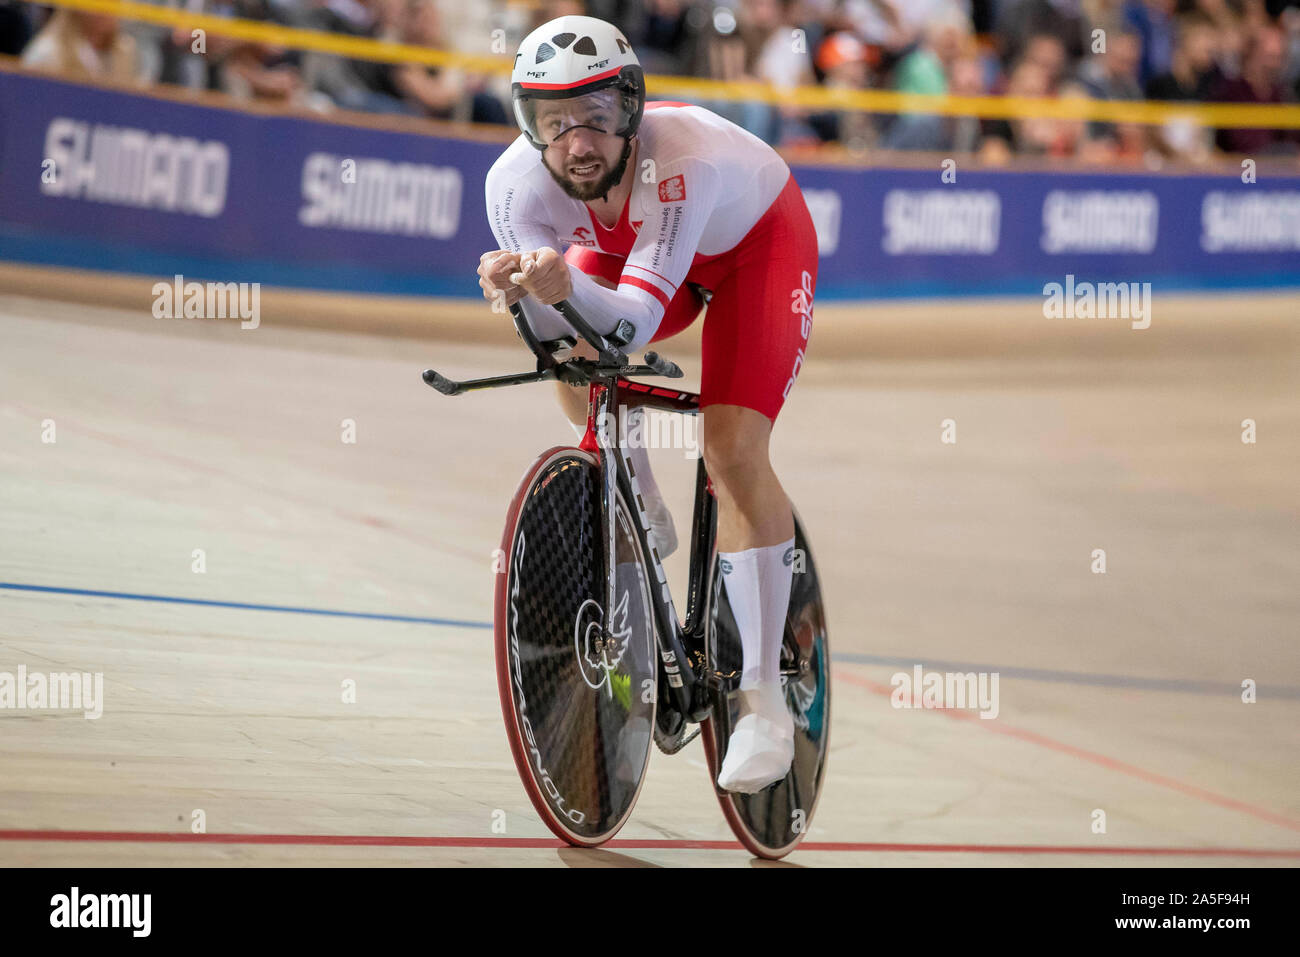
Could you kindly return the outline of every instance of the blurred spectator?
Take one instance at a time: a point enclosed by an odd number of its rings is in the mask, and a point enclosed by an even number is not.
[[[30,67],[55,71],[72,78],[93,78],[132,82],[141,82],[135,41],[121,30],[117,19],[106,15],[58,9],[27,47],[22,56],[22,62]]]
[[[736,82],[752,82],[756,80],[749,67],[751,46],[742,35],[740,22],[730,8],[719,6],[710,12],[695,48],[690,70],[692,74],[713,80]],[[703,106],[741,126],[769,143],[778,142],[781,131],[780,115],[774,107],[761,101],[719,101],[702,101]]]
[[[783,88],[791,88],[813,82],[812,65],[807,48],[806,35],[796,35],[798,24],[794,17],[795,0],[744,0],[742,22],[754,49],[754,73],[761,80]]]
[[[1205,100],[1216,68],[1216,33],[1213,23],[1201,13],[1191,13],[1179,18],[1176,32],[1177,40],[1169,71],[1154,77],[1146,85],[1145,93],[1148,99],[1170,101]]]
[[[1224,102],[1261,104],[1282,102],[1286,99],[1281,81],[1285,57],[1285,38],[1277,27],[1267,26],[1255,31],[1245,47],[1240,77],[1221,77],[1210,90],[1211,99]],[[1257,129],[1226,129],[1218,131],[1217,142],[1220,149],[1230,153],[1255,155],[1294,150],[1294,137],[1279,130]]]
[[[947,75],[953,63],[965,53],[970,39],[970,24],[963,14],[952,10],[928,23],[921,43],[916,49],[901,60],[895,72],[895,88],[902,92],[940,95],[947,92]]]
[[[1053,121],[1054,135],[1047,151],[1049,155],[1065,158],[1074,158],[1090,164],[1097,164],[1113,160],[1123,155],[1120,139],[1112,135],[1097,136],[1086,119],[1061,118]],[[1075,81],[1062,82],[1056,97],[1062,101],[1091,99],[1090,93],[1085,84]],[[1139,152],[1142,144],[1140,138],[1136,145]]]
[[[1008,65],[1021,62],[1029,38],[1042,34],[1048,34],[1057,38],[1070,58],[1077,59],[1082,56],[1087,48],[1085,44],[1088,25],[1080,0],[1003,0],[997,20],[996,32],[1003,63]]]
[[[900,11],[903,0],[844,0],[842,11],[847,23],[854,33],[866,43],[887,50],[899,50],[910,43]]]
[[[649,75],[684,73],[716,80],[768,84],[782,90],[816,82],[836,91],[886,86],[905,93],[974,97],[996,92],[1032,98],[1193,101],[1212,99],[1240,103],[1280,103],[1300,98],[1300,0],[479,0],[471,5],[457,0],[144,0],[199,13],[281,23],[355,37],[394,41],[445,51],[483,53],[504,34],[511,44],[538,24],[562,15],[587,13],[617,22],[635,45]],[[275,47],[110,17],[0,0],[0,53],[20,53],[28,65],[76,76],[166,82],[287,104],[509,124],[508,80],[502,75],[482,76],[460,68],[384,63]],[[1176,118],[1158,127],[1092,122],[1061,117],[984,121],[974,117],[874,114],[838,108],[818,111],[756,100],[702,103],[774,145],[838,143],[859,151],[877,144],[907,150],[975,151],[993,163],[1019,153],[1101,162],[1151,154],[1199,162],[1224,149],[1254,153],[1296,149],[1296,133],[1267,130],[1209,130]],[[993,35],[975,39],[971,19]]]
[[[271,45],[217,37],[207,37],[207,54],[214,67],[214,85],[223,92],[240,99],[258,99],[296,105],[306,105],[308,90],[302,80],[298,64],[302,57],[300,53]],[[238,18],[264,21],[273,19],[273,11],[267,0],[231,0],[217,8],[224,14]]]
[[[926,121],[891,127],[887,144],[890,148],[941,151],[947,154],[976,152],[980,150],[984,139],[983,126],[978,117],[968,115],[956,116],[923,117]],[[986,92],[983,85],[983,69],[977,58],[969,55],[954,62],[948,72],[948,92],[954,96],[971,97],[982,95]]]
[[[744,0],[741,21],[742,33],[746,38],[753,76],[780,89],[789,89],[813,83],[813,70],[805,33],[800,29],[795,15],[796,0]],[[806,109],[780,105],[775,112],[775,131],[769,130],[764,138],[771,143],[776,144],[816,140],[816,135],[808,123]]]
[[[1035,63],[1044,68],[1047,75],[1048,89],[1055,90],[1065,73],[1068,60],[1066,48],[1058,36],[1048,33],[1038,33],[1030,36],[1024,45],[1022,59],[1027,62]]]
[[[1057,138],[1056,128],[1052,120],[1037,118],[1007,120],[1001,119],[987,120],[984,125],[980,153],[982,160],[991,164],[1005,163],[1015,154],[1047,154]],[[1013,69],[1007,85],[1006,95],[1028,98],[1044,98],[1050,93],[1050,78],[1046,69],[1036,62],[1022,61]]]
[[[393,78],[394,68],[389,64],[331,56],[313,52],[305,55],[303,68],[305,81],[310,88],[327,96],[332,103],[342,108],[380,113],[410,113]],[[300,17],[301,24],[307,28],[365,38],[398,40],[405,24],[405,0],[326,0]]]
[[[1141,53],[1141,37],[1135,32],[1122,29],[1108,31],[1106,51],[1089,57],[1077,72],[1079,80],[1092,96],[1101,99],[1124,100],[1142,99],[1142,89],[1138,77]]]
[[[645,7],[645,16],[639,45],[634,37],[630,37],[646,72],[675,74],[683,72],[683,54],[688,48],[692,40],[688,14],[690,5],[689,0],[647,0]]]
[[[978,117],[970,115],[945,117],[945,142],[940,148],[954,152],[975,152],[982,142],[982,126]],[[983,82],[983,68],[976,56],[969,56],[958,60],[952,66],[949,77],[949,91],[953,96],[970,97],[980,96],[986,93]]]
[[[158,39],[158,78],[160,82],[179,85],[194,89],[220,89],[218,64],[220,57],[236,46],[236,41],[218,36],[205,36],[199,41],[194,32],[178,25]],[[231,8],[205,4],[205,0],[169,0],[168,6],[183,6],[192,12],[219,15],[223,13],[228,16],[232,14]]]
[[[1141,36],[1125,27],[1107,30],[1106,52],[1093,55],[1080,67],[1078,80],[1088,96],[1103,100],[1141,100],[1142,89],[1138,78],[1142,47]],[[1088,137],[1090,141],[1110,141],[1116,157],[1134,158],[1142,154],[1146,135],[1140,126],[1133,124],[1116,124],[1094,121],[1088,124]]]
[[[1213,23],[1202,13],[1190,13],[1177,20],[1176,43],[1170,71],[1154,78],[1148,83],[1145,92],[1148,99],[1162,101],[1181,101],[1204,100],[1216,75],[1216,35]],[[1211,132],[1193,121],[1173,119],[1159,127],[1151,127],[1151,142],[1161,155],[1199,162],[1207,159],[1212,142]]]
[[[1283,81],[1297,99],[1300,99],[1300,0],[1291,0],[1296,4],[1282,11],[1279,17],[1279,24],[1288,38],[1288,46],[1287,65],[1284,71]]]
[[[24,4],[17,3],[12,0],[0,0],[0,54],[9,55],[19,55],[30,41],[34,32]]]
[[[849,31],[838,31],[827,36],[816,50],[815,65],[824,78],[824,85],[831,89],[859,90],[867,87],[873,58],[871,50]],[[870,114],[859,111],[830,111],[809,116],[809,121],[823,141],[839,141],[852,150],[866,150],[874,141],[873,129]]]
[[[587,11],[582,0],[542,0],[533,9],[532,21],[526,32],[531,32],[531,30],[551,20],[568,15],[586,15]]]
[[[1140,38],[1140,53],[1138,79],[1143,86],[1155,76],[1168,72],[1171,66],[1174,46],[1174,29],[1173,14],[1177,0],[1129,0],[1124,9],[1124,23]]]
[[[393,74],[396,88],[400,91],[407,105],[424,115],[440,119],[468,120],[480,123],[505,124],[511,122],[502,103],[486,91],[484,78],[467,74],[458,69],[447,69],[411,64],[395,66]],[[435,49],[446,49],[436,0],[415,0],[408,12],[409,18],[405,34],[405,42]]]
[[[904,44],[910,46],[923,43],[930,26],[943,22],[961,21],[967,25],[967,32],[970,32],[970,19],[971,9],[970,0],[906,0],[896,4],[901,24],[901,38]]]
[[[814,64],[822,75],[826,86],[836,88],[861,88],[867,85],[870,69],[873,64],[873,56],[868,47],[849,31],[838,31],[826,37],[818,48]]]
[[[1243,17],[1227,0],[1194,0],[1195,9],[1211,20],[1215,26],[1221,63],[1225,71],[1233,76],[1240,71],[1241,57],[1248,34]]]
[[[238,99],[260,99],[298,105],[302,105],[306,93],[298,69],[288,58],[288,51],[281,48],[261,44],[243,43],[232,49],[222,61],[218,82],[222,91]]]
[[[964,14],[950,7],[944,14],[929,22],[921,45],[900,62],[895,72],[895,86],[901,92],[917,94],[942,95],[948,93],[950,72],[953,66],[970,48],[970,25]],[[890,148],[918,150],[934,150],[943,148],[947,139],[944,118],[936,114],[905,114],[897,117],[886,136],[885,145]]]

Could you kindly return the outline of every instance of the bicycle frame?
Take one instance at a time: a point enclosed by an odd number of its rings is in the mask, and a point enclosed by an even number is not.
[[[599,335],[567,301],[554,306],[598,354],[598,360],[572,358],[557,362],[551,349],[534,336],[517,304],[510,307],[517,332],[537,358],[537,369],[531,372],[456,382],[430,369],[423,373],[424,382],[445,395],[552,380],[588,386],[588,427],[579,447],[597,456],[601,467],[600,526],[606,541],[601,572],[607,588],[605,608],[615,609],[613,556],[615,529],[614,507],[619,491],[635,511],[638,540],[656,580],[650,594],[661,660],[675,708],[686,722],[699,723],[711,712],[707,630],[712,607],[716,522],[716,506],[702,457],[698,465],[692,531],[686,622],[678,618],[660,558],[654,546],[635,476],[616,437],[622,409],[660,409],[690,415],[700,414],[697,394],[634,382],[627,377],[634,375],[682,376],[678,366],[648,351],[643,365],[631,365],[620,347],[632,338],[632,327],[624,320],[610,336]],[[574,345],[577,339],[565,339],[549,345]],[[602,639],[611,640],[606,615]]]
[[[662,663],[676,708],[687,722],[698,723],[709,716],[712,704],[707,693],[710,673],[707,649],[707,629],[711,611],[712,581],[715,553],[716,506],[702,457],[698,463],[692,525],[686,619],[682,622],[677,613],[660,556],[651,539],[650,523],[626,450],[609,435],[610,426],[618,430],[625,411],[658,409],[690,415],[699,415],[698,395],[646,385],[617,376],[607,381],[590,382],[587,432],[579,447],[598,455],[603,477],[599,519],[610,537],[605,554],[608,608],[615,608],[614,580],[608,557],[613,554],[614,515],[614,491],[617,487],[638,517],[637,536],[655,579],[651,599]]]
[[[627,508],[637,546],[637,589],[645,584],[660,662],[652,667],[637,667],[641,678],[654,674],[657,701],[652,724],[653,741],[670,755],[700,734],[714,788],[730,827],[744,845],[760,857],[777,858],[792,850],[803,835],[786,814],[814,810],[824,774],[829,693],[823,607],[815,567],[807,556],[812,577],[792,584],[792,603],[787,612],[780,664],[784,692],[787,677],[801,682],[805,698],[786,702],[804,721],[796,724],[795,762],[782,785],[754,796],[721,791],[715,779],[745,702],[731,692],[739,690],[740,672],[720,670],[743,666],[743,640],[717,570],[717,502],[703,457],[697,465],[685,621],[679,619],[652,531],[624,429],[624,416],[661,410],[688,415],[701,414],[698,395],[631,380],[636,375],[682,376],[678,366],[648,351],[642,365],[631,364],[620,348],[632,339],[633,327],[624,321],[609,336],[596,333],[566,301],[554,305],[577,334],[543,344],[532,334],[519,307],[512,307],[516,330],[538,359],[536,371],[457,382],[426,369],[424,382],[444,394],[552,380],[587,389],[587,424],[578,446],[587,463],[581,478],[584,496],[594,492],[596,515],[578,518],[579,523],[597,518],[596,540],[582,527],[582,553],[602,567],[583,569],[582,608],[604,599],[605,611],[598,616],[600,653],[620,643],[614,633],[616,557],[634,550],[620,533],[619,507]],[[622,817],[592,839],[576,834],[560,819],[568,813],[548,800],[549,775],[537,760],[542,780],[524,754],[525,746],[539,752],[509,684],[520,664],[503,652],[503,597],[511,583],[506,577],[497,582],[497,671],[508,736],[524,786],[547,827],[567,842],[589,846],[607,839],[620,828],[636,799],[617,805]],[[538,489],[537,474],[557,457],[577,458],[561,447],[538,458],[521,483],[510,511],[503,548],[523,541],[519,519],[530,492]],[[558,361],[559,347],[576,345],[578,336],[591,345],[597,358],[571,357]],[[568,641],[551,623],[541,633],[542,640]],[[551,727],[551,743],[568,739],[564,727]],[[820,701],[815,733],[809,733],[811,706]],[[797,512],[794,516],[796,542],[805,542]],[[583,636],[590,643],[596,620],[588,620]],[[608,773],[595,786],[610,795]],[[810,684],[807,680],[815,656],[819,668]],[[599,751],[611,743],[602,732]],[[594,503],[584,497],[582,508],[590,510]],[[599,754],[595,765],[609,772]],[[688,723],[700,726],[687,734]]]

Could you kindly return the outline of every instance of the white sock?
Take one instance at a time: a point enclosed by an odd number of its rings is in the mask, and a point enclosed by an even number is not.
[[[787,776],[794,756],[794,725],[786,704],[780,677],[780,655],[792,582],[793,539],[781,544],[731,553],[719,553],[728,598],[740,633],[743,654],[740,716],[733,729],[716,783],[725,790],[752,794]]]
[[[727,594],[742,642],[743,666],[740,691],[754,690],[761,685],[780,688],[780,655],[792,582],[792,555],[787,558],[794,545],[794,538],[784,543],[737,552],[719,553]]]

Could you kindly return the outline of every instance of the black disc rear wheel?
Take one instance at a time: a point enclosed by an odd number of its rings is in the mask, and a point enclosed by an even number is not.
[[[825,774],[830,723],[830,664],[827,628],[817,572],[804,532],[796,514],[794,569],[782,659],[783,679],[785,699],[795,725],[795,756],[786,778],[753,795],[723,791],[715,784],[732,730],[739,717],[739,698],[725,681],[714,692],[713,716],[704,723],[703,738],[711,779],[725,817],[738,839],[756,856],[775,860],[791,852],[806,835],[814,813]],[[721,579],[715,567],[713,613],[709,651],[714,670],[725,675],[742,671],[741,642]]]

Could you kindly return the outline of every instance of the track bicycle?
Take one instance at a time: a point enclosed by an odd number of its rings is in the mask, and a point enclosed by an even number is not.
[[[552,380],[588,387],[588,430],[577,447],[557,446],[542,453],[527,470],[508,509],[495,595],[495,646],[499,694],[511,750],[526,792],[546,827],[570,845],[594,847],[611,839],[630,817],[648,768],[651,742],[670,755],[701,735],[711,782],[727,822],[740,842],[759,858],[778,859],[793,850],[808,831],[825,775],[830,721],[830,662],[825,610],[806,532],[796,511],[794,574],[780,663],[784,696],[795,725],[795,756],[787,777],[754,794],[723,791],[715,782],[740,710],[741,642],[719,571],[715,542],[716,504],[702,456],[697,466],[685,621],[679,620],[626,450],[623,417],[662,412],[699,415],[699,395],[634,380],[648,376],[680,378],[680,368],[652,351],[635,365],[620,348],[632,339],[633,327],[623,320],[610,336],[598,334],[568,301],[554,304],[576,335],[543,342],[532,333],[518,304],[511,307],[516,331],[537,358],[535,371],[456,382],[429,368],[423,381],[445,396]],[[558,358],[576,345],[578,335],[593,347],[598,358]]]

